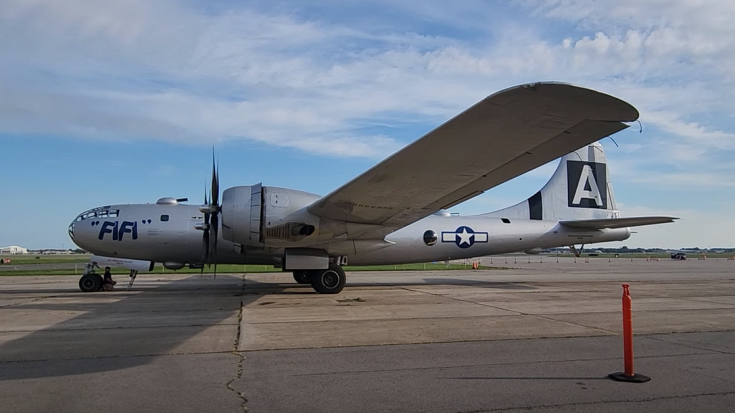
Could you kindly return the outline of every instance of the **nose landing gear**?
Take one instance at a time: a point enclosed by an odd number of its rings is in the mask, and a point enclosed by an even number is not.
[[[85,269],[83,274],[79,281],[79,287],[82,292],[94,292],[102,290],[103,280],[99,274],[95,273],[95,268],[100,268],[96,262],[90,262],[85,265]]]
[[[79,287],[81,291],[86,292],[94,292],[102,290],[103,280],[100,275],[93,272],[84,274],[79,281]]]

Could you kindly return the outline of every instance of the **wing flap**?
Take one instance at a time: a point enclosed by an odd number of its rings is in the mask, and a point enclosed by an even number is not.
[[[435,212],[476,196],[486,190],[586,145],[628,127],[623,123],[636,120],[639,112],[626,102],[598,92],[566,84],[552,83],[537,83],[507,89],[490,96],[393,155],[335,191],[308,207],[310,213],[327,219],[400,228]]]
[[[610,229],[631,227],[669,223],[673,222],[680,218],[661,216],[649,216],[647,217],[637,217],[621,218],[601,219],[566,221],[559,221],[562,225],[573,228],[592,229]]]

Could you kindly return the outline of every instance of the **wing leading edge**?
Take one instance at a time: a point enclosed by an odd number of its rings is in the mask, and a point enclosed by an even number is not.
[[[560,83],[535,83],[513,87],[491,95],[378,164],[338,189],[308,207],[310,213],[331,220],[388,227],[397,229],[438,211],[455,205],[513,178],[588,144],[627,128],[625,123],[638,119],[638,111],[628,103],[597,91]]]

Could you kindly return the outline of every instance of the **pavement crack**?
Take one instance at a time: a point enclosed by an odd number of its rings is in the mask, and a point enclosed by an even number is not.
[[[245,358],[244,353],[238,351],[239,346],[243,313],[244,303],[241,299],[238,313],[236,334],[234,342],[234,347],[231,353],[238,358],[236,373],[234,377],[225,384],[228,390],[236,394],[240,401],[240,405],[242,412],[247,412],[247,408],[246,405],[248,401],[244,394],[233,387],[233,383],[237,380],[241,379],[243,374],[243,366]],[[241,289],[241,294],[244,293],[245,287],[245,277],[243,274],[243,281]]]

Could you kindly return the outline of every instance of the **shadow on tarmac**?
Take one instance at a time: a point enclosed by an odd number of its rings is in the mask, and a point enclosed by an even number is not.
[[[20,337],[0,345],[0,381],[77,375],[130,368],[149,363],[156,357],[171,354],[234,351],[240,309],[264,295],[282,292],[286,285],[266,284],[237,277],[219,275],[215,280],[195,276],[150,287],[141,282],[131,293],[122,288],[112,292],[86,293],[68,289],[20,290],[5,291],[0,294],[32,293],[45,297],[37,301],[0,308],[0,319],[6,319],[19,310],[45,310],[57,312],[69,311],[82,314],[29,334],[24,331],[0,333],[6,337],[16,334]],[[209,333],[195,339],[194,347],[179,349],[183,344],[208,329],[213,329],[215,337],[208,337]],[[100,302],[100,298],[119,298],[118,302]],[[226,337],[230,343],[222,342],[222,337]],[[41,317],[42,314],[22,317]]]

